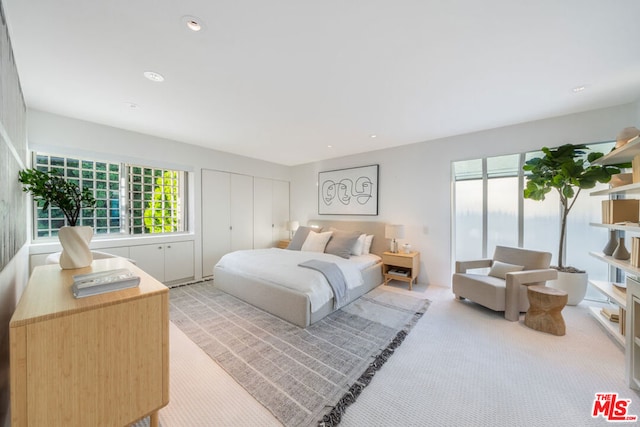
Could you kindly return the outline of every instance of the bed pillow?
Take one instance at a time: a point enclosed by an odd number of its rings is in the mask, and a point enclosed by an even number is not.
[[[367,235],[364,244],[362,254],[369,254],[370,252],[371,247],[373,238],[374,238],[374,235]]]
[[[351,250],[351,254],[357,256],[364,254],[364,247],[366,238],[366,234],[361,234],[356,241]]]
[[[336,255],[346,259],[350,258],[352,250],[360,235],[360,232],[348,232],[337,230],[332,230],[332,234],[331,238],[328,242],[324,251],[326,253]]]
[[[300,250],[302,251],[319,252],[324,252],[326,247],[329,240],[332,236],[332,231],[327,232],[313,233],[308,233],[307,237],[305,241]]]
[[[286,249],[300,251],[302,246],[310,232],[312,231],[317,233],[322,230],[310,227],[304,226],[300,226],[296,231],[292,239]]]
[[[488,274],[489,275],[497,278],[506,279],[506,274],[511,272],[515,272],[524,270],[524,266],[506,263],[498,261],[493,261],[491,268]]]

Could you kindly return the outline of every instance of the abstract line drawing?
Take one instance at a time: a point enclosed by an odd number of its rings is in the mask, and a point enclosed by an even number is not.
[[[378,215],[378,176],[379,164],[360,167],[329,171],[319,173],[318,188],[318,213],[322,215],[328,214],[341,215]]]

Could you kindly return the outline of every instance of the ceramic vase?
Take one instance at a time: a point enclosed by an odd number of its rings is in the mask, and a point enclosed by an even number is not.
[[[92,227],[86,226],[65,226],[60,229],[58,234],[59,240],[62,246],[62,252],[60,256],[60,265],[62,269],[74,269],[86,267],[92,263],[93,257],[89,245],[93,235],[93,231]]]
[[[613,254],[615,250],[618,245],[617,235],[617,231],[615,230],[610,230],[609,233],[609,239],[606,245],[602,250],[603,254],[609,256]]]
[[[614,259],[623,260],[627,260],[630,258],[630,254],[628,251],[625,246],[624,237],[620,237],[619,242],[615,250],[612,255]]]

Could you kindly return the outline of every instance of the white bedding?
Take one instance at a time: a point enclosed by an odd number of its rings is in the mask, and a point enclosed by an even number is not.
[[[267,249],[243,250],[230,253],[223,256],[216,266],[239,275],[257,278],[308,294],[312,312],[332,299],[333,295],[332,291],[324,276],[317,271],[299,267],[298,264],[313,259],[335,263],[343,273],[348,289],[352,289],[364,284],[361,271],[377,263],[381,259],[377,255],[371,254],[352,257],[348,259],[329,254],[317,252],[296,251],[274,248]]]

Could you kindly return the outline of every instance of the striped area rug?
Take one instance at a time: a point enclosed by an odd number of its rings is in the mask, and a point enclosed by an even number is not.
[[[252,395],[286,426],[335,425],[339,423],[342,413],[355,399],[427,309],[430,301],[388,291],[381,286],[304,330],[214,288],[212,281],[208,281],[170,289],[171,320],[177,326]]]

